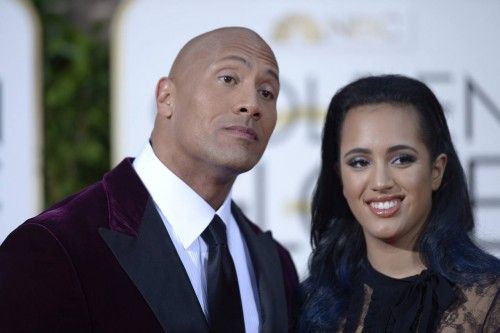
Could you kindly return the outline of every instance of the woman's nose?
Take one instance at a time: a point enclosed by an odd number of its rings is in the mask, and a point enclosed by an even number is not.
[[[373,171],[371,178],[371,189],[375,191],[383,191],[391,189],[394,185],[394,181],[390,171],[388,167],[384,165],[385,166],[376,166]]]

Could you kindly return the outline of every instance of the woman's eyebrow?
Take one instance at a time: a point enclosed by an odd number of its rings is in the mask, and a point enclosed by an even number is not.
[[[416,153],[418,153],[418,151],[414,148],[411,146],[400,144],[402,145],[398,145],[392,146],[386,150],[390,153],[395,152],[393,151],[404,150],[411,150],[415,152]]]
[[[371,150],[370,149],[362,148],[354,148],[348,151],[348,152],[344,154],[344,158],[349,155],[354,154],[370,154],[371,152]]]

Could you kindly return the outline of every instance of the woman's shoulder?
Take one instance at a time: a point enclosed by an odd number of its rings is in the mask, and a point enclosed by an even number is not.
[[[457,284],[455,288],[457,297],[456,301],[453,304],[443,315],[438,332],[448,329],[462,330],[467,332],[478,331],[493,332],[500,328],[500,277],[499,277],[469,284]]]
[[[490,299],[494,298],[496,294],[498,294],[500,287],[500,277],[496,277],[476,282],[469,285],[457,284],[457,289],[463,292],[468,298],[475,299]]]
[[[496,307],[500,307],[499,290],[500,292],[500,277],[499,277],[485,281],[478,282],[468,285],[457,285],[457,289],[463,304],[463,308],[473,309],[478,312],[486,313],[496,306]]]

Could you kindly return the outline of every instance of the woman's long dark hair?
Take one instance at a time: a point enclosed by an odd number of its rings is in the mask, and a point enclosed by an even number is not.
[[[322,164],[312,203],[312,222],[311,239],[313,250],[309,263],[310,275],[302,284],[303,303],[298,327],[301,332],[333,331],[345,316],[353,286],[352,284],[366,257],[366,247],[361,227],[354,218],[342,193],[342,185],[339,173],[340,140],[343,122],[348,111],[357,106],[379,103],[387,103],[414,107],[418,115],[420,134],[433,160],[441,153],[446,154],[448,159],[440,188],[433,193],[430,216],[416,246],[425,265],[431,270],[445,277],[451,282],[467,285],[477,282],[490,281],[500,275],[500,261],[482,250],[473,243],[469,236],[474,224],[465,176],[453,144],[442,107],[431,90],[420,81],[399,75],[386,75],[365,77],[347,85],[336,93],[329,106],[323,131],[322,148]]]

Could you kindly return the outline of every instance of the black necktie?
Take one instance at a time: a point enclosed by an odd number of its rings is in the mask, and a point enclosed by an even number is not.
[[[244,332],[244,321],[240,295],[236,271],[227,244],[226,229],[224,223],[217,214],[201,235],[208,247],[207,282],[208,306],[210,331],[219,333],[228,332],[235,333]]]

